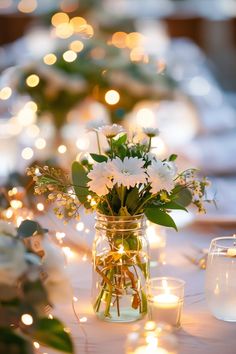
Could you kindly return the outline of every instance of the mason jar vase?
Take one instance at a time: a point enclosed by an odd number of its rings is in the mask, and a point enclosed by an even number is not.
[[[149,250],[148,241],[145,235],[146,225],[146,220],[143,214],[132,216],[109,216],[97,214],[95,227],[96,231],[95,239],[93,245],[93,275],[92,298],[94,310],[98,317],[103,320],[113,322],[132,322],[143,318],[147,313],[147,304],[146,283],[149,278]]]

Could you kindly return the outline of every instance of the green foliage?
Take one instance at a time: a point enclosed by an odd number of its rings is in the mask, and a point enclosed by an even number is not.
[[[192,194],[188,187],[184,187],[181,185],[177,185],[173,190],[171,194],[175,202],[176,203],[184,207],[186,207],[190,205],[192,201]]]
[[[99,163],[104,162],[105,162],[109,159],[104,155],[101,155],[93,153],[90,153],[90,155],[93,159],[95,161]]]
[[[42,344],[66,353],[74,353],[73,346],[71,339],[68,333],[64,330],[64,326],[57,318],[51,319],[46,318],[42,318],[37,321],[32,336],[34,340]]]
[[[170,154],[169,161],[175,161],[177,159],[178,155],[174,154],[172,154],[171,156]]]
[[[32,344],[24,337],[20,336],[20,335],[15,333],[12,329],[3,327],[0,327],[0,353],[3,354],[33,354],[34,350]]]
[[[154,223],[167,227],[171,227],[175,229],[177,232],[177,227],[174,221],[168,213],[167,213],[163,210],[153,207],[149,207],[145,209],[145,214],[148,220]]]
[[[84,168],[79,162],[75,161],[72,165],[72,179],[74,187],[75,192],[78,199],[83,204],[87,202],[87,197],[89,194],[87,183],[89,180],[87,176],[87,174]]]

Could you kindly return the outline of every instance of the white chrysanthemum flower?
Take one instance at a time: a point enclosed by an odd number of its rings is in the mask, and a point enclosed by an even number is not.
[[[148,179],[151,184],[151,192],[154,194],[158,193],[161,190],[166,190],[169,192],[173,189],[174,185],[174,181],[173,180],[176,175],[177,171],[176,165],[172,162],[166,162],[168,161],[163,162],[160,160],[153,160],[151,165],[147,167],[147,172],[149,176],[149,179]]]
[[[141,183],[146,183],[147,175],[146,176],[145,171],[143,168],[145,162],[141,159],[139,159],[136,157],[129,157],[131,158],[125,157],[123,161],[119,158],[117,157],[111,161],[111,165],[110,166],[113,176],[113,183],[118,185],[119,186],[123,185],[123,186],[128,188],[133,187],[138,184]]]
[[[150,127],[145,127],[147,128],[143,128],[143,133],[147,135],[150,138],[154,137],[159,135],[160,132],[159,129]]]
[[[112,175],[111,170],[109,167],[109,163],[103,162],[94,165],[92,170],[88,173],[88,177],[90,180],[88,183],[89,189],[95,193],[99,196],[103,196],[107,194],[109,192],[108,188],[112,188],[113,184],[111,180],[112,179]]]
[[[100,132],[108,138],[112,138],[116,136],[120,133],[124,132],[124,128],[120,125],[115,124],[111,125],[105,125],[99,128],[98,131]]]
[[[88,122],[86,126],[89,132],[90,131],[98,131],[99,129],[99,128],[103,127],[105,122],[102,120],[93,120],[89,122]]]

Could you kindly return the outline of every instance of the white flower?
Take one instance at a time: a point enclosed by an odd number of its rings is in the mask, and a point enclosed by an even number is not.
[[[151,165],[147,167],[147,172],[149,176],[149,181],[151,184],[151,192],[154,194],[158,193],[161,190],[167,190],[169,193],[174,186],[174,182],[173,180],[176,174],[177,170],[176,165],[172,162],[166,162],[168,161],[163,162],[159,160],[153,160]]]
[[[44,285],[47,291],[50,300],[52,304],[66,302],[71,299],[72,294],[72,290],[68,275],[66,271],[65,264],[65,259],[61,249],[45,237],[42,244],[45,254],[42,260],[42,268],[46,275],[46,277],[44,281]]]
[[[0,220],[0,235],[7,235],[15,237],[17,235],[16,228],[11,224],[3,220]]]
[[[90,190],[97,194],[98,196],[102,196],[106,195],[109,191],[108,188],[112,188],[113,184],[111,180],[112,179],[112,175],[111,170],[109,167],[110,163],[103,162],[94,165],[92,170],[88,173],[88,178],[91,180],[86,184],[88,185]]]
[[[145,134],[150,138],[154,137],[158,135],[159,135],[160,132],[159,129],[150,127],[145,127],[147,128],[143,128],[143,133]]]
[[[100,128],[104,126],[104,121],[102,120],[93,120],[89,122],[88,122],[86,126],[89,132],[90,131],[98,131],[99,129]]]
[[[10,285],[14,285],[21,275],[25,273],[28,267],[25,258],[26,251],[24,246],[22,242],[14,238],[3,233],[1,228],[0,235],[0,283]]]
[[[145,162],[141,159],[130,157],[131,158],[125,157],[123,161],[119,158],[117,157],[111,161],[111,165],[110,167],[113,174],[113,183],[118,185],[119,186],[123,185],[123,186],[128,188],[133,187],[138,184],[141,183],[146,183],[147,176],[145,173],[145,169],[144,171],[143,166]]]
[[[108,138],[112,138],[116,136],[120,133],[124,132],[124,128],[120,125],[114,124],[112,125],[105,125],[101,127],[98,129],[99,131],[100,132]]]

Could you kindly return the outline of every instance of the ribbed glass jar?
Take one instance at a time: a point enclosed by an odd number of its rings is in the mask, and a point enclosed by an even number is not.
[[[146,225],[146,221],[144,215],[127,216],[109,216],[98,214],[96,218],[96,234],[93,246],[93,277],[92,298],[94,310],[99,318],[111,322],[132,322],[142,318],[147,314],[147,306],[146,283],[149,277],[149,250],[148,241],[145,235]]]

